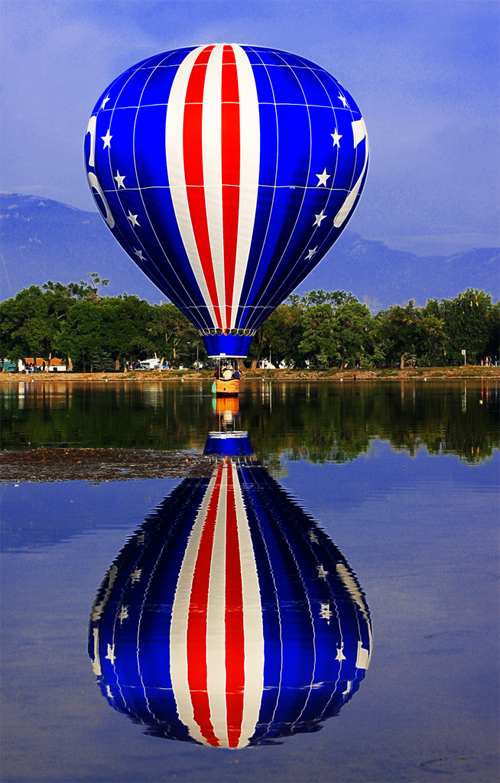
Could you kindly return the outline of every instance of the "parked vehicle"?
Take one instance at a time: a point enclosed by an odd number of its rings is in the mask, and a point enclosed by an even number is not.
[[[139,369],[144,371],[156,370],[160,370],[160,361],[156,358],[149,359],[143,360],[139,362]]]
[[[0,371],[12,372],[16,372],[17,370],[17,366],[15,362],[12,362],[8,360],[4,360],[6,361],[0,361]]]

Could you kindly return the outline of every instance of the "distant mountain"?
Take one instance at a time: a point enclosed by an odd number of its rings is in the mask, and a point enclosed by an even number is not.
[[[87,278],[87,273],[96,272],[111,281],[105,292],[109,295],[134,294],[153,303],[165,301],[165,297],[144,275],[121,248],[108,230],[99,214],[80,210],[49,199],[0,192],[0,299],[10,298],[24,288],[34,284],[40,286],[49,280],[67,283]],[[315,289],[350,291],[359,299],[378,309],[407,302],[412,298],[421,306],[430,298],[449,298],[471,286],[491,293],[496,301],[500,296],[500,249],[478,249],[448,257],[421,257],[411,253],[389,249],[383,242],[362,239],[358,234],[345,231],[329,254],[297,289],[300,294]]]
[[[365,301],[377,309],[385,309],[391,305],[407,303],[412,298],[417,305],[424,305],[428,299],[453,297],[470,286],[492,294],[496,302],[500,297],[500,248],[480,248],[446,257],[436,255],[423,257],[408,252],[391,249],[382,242],[364,239],[357,234],[345,230],[323,263],[316,267],[298,289],[299,293],[321,288],[328,290],[342,289],[353,293],[361,301]]]
[[[1,259],[0,282],[0,299],[9,298],[30,285],[42,285],[49,280],[65,284],[87,279],[87,274],[97,272],[101,278],[110,278],[110,284],[105,290],[110,296],[125,293],[135,294],[154,303],[166,299],[135,265],[118,244],[107,228],[99,214],[80,210],[49,199],[13,194],[0,193],[0,245]]]

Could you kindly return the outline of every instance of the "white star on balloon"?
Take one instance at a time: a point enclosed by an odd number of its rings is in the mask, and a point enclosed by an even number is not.
[[[143,251],[139,249],[134,248],[134,253],[138,256],[141,261],[145,259],[144,258]]]
[[[315,215],[315,220],[313,224],[313,226],[320,226],[322,221],[326,218],[326,216],[324,212],[324,210],[322,210],[319,214]]]
[[[311,542],[316,544],[318,543],[318,539],[316,533],[312,529],[309,533],[310,540]]]
[[[142,569],[136,569],[133,573],[132,571],[131,578],[133,583],[139,580],[142,572]]]
[[[132,226],[140,226],[137,219],[139,215],[133,215],[129,209],[129,213],[126,218],[130,221]]]
[[[348,105],[347,100],[343,95],[339,93],[339,96],[338,96],[343,105],[345,109]]]
[[[117,169],[117,173],[114,178],[117,183],[117,185],[119,189],[121,188],[125,189],[124,180],[126,175],[120,175],[119,171]]]
[[[103,109],[105,108],[106,103],[110,100],[109,95],[105,97],[102,103],[100,108]]]
[[[318,248],[317,249],[317,245],[315,248],[309,250],[307,256],[306,255],[306,260],[311,260],[312,258],[316,253]]]
[[[110,660],[112,664],[113,666],[115,661],[114,645],[109,645],[108,643],[107,648],[107,652],[106,659]]]
[[[346,657],[343,653],[343,647],[338,647],[337,650],[336,660],[341,661],[346,659]]]
[[[337,146],[340,147],[340,146],[339,142],[342,137],[342,135],[338,134],[338,131],[336,127],[334,134],[329,134],[332,136],[333,142],[333,146]]]
[[[327,174],[326,172],[326,168],[325,168],[322,174],[318,174],[314,175],[317,176],[319,181],[318,182],[316,186],[317,187],[321,186],[321,185],[326,187],[327,181],[330,177],[331,175]]]
[[[329,603],[323,604],[323,602],[321,605],[320,616],[323,620],[324,619],[330,620],[332,614]]]
[[[119,613],[119,617],[120,623],[122,623],[124,619],[128,619],[128,611],[126,606],[122,606]]]
[[[324,569],[323,565],[318,565],[317,567],[318,573],[318,577],[321,578],[326,579],[326,577],[328,573],[329,572]]]
[[[110,142],[112,138],[112,136],[110,134],[110,129],[108,129],[106,136],[102,137],[101,137],[104,142],[103,150],[104,149],[107,147],[110,148]]]

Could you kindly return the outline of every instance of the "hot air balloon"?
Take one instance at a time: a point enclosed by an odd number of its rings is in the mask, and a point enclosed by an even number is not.
[[[202,337],[209,357],[245,357],[256,329],[320,261],[344,229],[361,195],[368,168],[368,141],[364,120],[352,96],[325,69],[297,55],[267,48],[233,44],[215,44],[171,50],[151,57],[126,70],[103,92],[92,113],[86,132],[85,157],[88,181],[100,213],[117,240],[146,275],[192,321]]]
[[[155,509],[123,548],[103,580],[93,606],[89,626],[89,653],[100,690],[113,708],[146,727],[146,734],[215,747],[238,748],[271,743],[296,733],[317,731],[326,719],[337,714],[357,690],[369,664],[372,647],[371,619],[363,592],[347,561],[318,526],[249,453],[247,433],[211,433],[204,453],[215,456],[203,475],[186,479]],[[221,458],[225,436],[229,453],[244,456]]]

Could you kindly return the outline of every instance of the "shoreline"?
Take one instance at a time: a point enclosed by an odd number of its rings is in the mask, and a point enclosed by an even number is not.
[[[73,481],[84,481],[96,484],[112,481],[131,481],[150,479],[197,477],[205,475],[212,465],[211,458],[192,451],[160,451],[151,449],[119,448],[69,448],[62,446],[58,448],[36,448],[4,451],[0,451],[0,461],[1,471],[0,486],[15,486],[22,483],[47,483]]]
[[[456,367],[406,368],[402,370],[394,368],[372,369],[293,370],[269,369],[246,370],[242,373],[241,380],[270,380],[290,382],[353,381],[436,380],[445,381],[469,379],[486,380],[500,379],[500,367],[470,365],[465,367]],[[101,372],[86,373],[64,372],[42,372],[30,374],[15,372],[0,372],[0,384],[25,382],[44,383],[66,382],[95,383],[101,382],[126,383],[144,382],[165,383],[189,381],[213,381],[213,374],[211,370],[168,370],[164,371]]]

